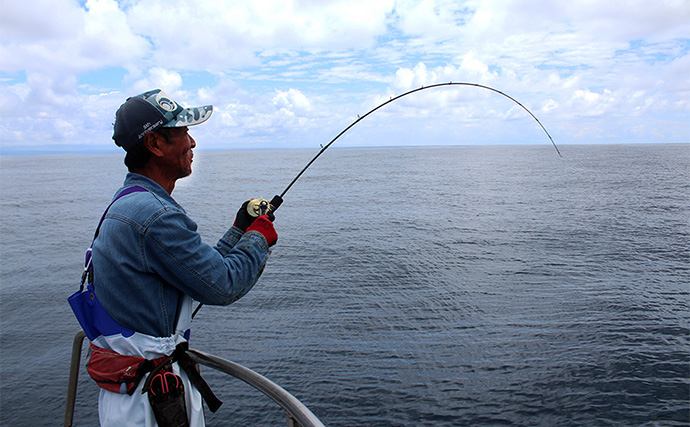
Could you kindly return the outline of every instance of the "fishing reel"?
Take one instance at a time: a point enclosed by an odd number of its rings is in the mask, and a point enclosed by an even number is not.
[[[249,215],[253,217],[258,217],[266,214],[269,212],[270,208],[269,202],[265,199],[258,197],[260,198],[250,200],[246,208]]]
[[[247,206],[247,211],[250,216],[254,217],[258,217],[269,213],[275,211],[279,207],[283,200],[279,196],[275,196],[270,202],[267,200],[260,197],[259,198],[250,200]]]

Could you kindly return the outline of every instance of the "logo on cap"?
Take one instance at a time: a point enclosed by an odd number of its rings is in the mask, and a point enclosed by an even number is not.
[[[177,103],[166,95],[163,91],[159,91],[156,96],[155,100],[158,106],[165,111],[171,112],[178,108]]]

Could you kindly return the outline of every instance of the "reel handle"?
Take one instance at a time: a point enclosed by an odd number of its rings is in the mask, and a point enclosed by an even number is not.
[[[247,206],[247,213],[253,217],[261,216],[274,211],[282,204],[283,200],[280,196],[276,195],[270,202],[262,198],[254,199],[249,202]]]

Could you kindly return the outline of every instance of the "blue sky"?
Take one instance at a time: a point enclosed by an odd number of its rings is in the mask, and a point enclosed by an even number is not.
[[[213,104],[216,110],[209,122],[191,129],[201,149],[316,147],[327,142],[360,115],[391,97],[422,85],[449,81],[470,82],[491,86],[517,99],[539,117],[558,144],[690,142],[690,7],[686,0],[630,1],[510,0],[499,1],[421,0],[274,0],[232,1],[94,0],[34,0],[27,2],[0,0],[0,154],[120,150],[111,141],[114,112],[127,97],[158,87],[186,106]],[[446,144],[550,144],[546,137],[527,113],[502,96],[478,88],[456,87],[419,92],[379,110],[337,142],[343,146]]]

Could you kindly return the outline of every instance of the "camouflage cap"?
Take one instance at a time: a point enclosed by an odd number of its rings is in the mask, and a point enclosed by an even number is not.
[[[129,98],[120,107],[116,113],[114,128],[113,139],[117,145],[128,151],[141,141],[146,133],[157,130],[163,127],[182,127],[195,125],[205,122],[211,115],[214,108],[210,105],[201,107],[185,108],[181,106],[159,89],[155,89]]]

